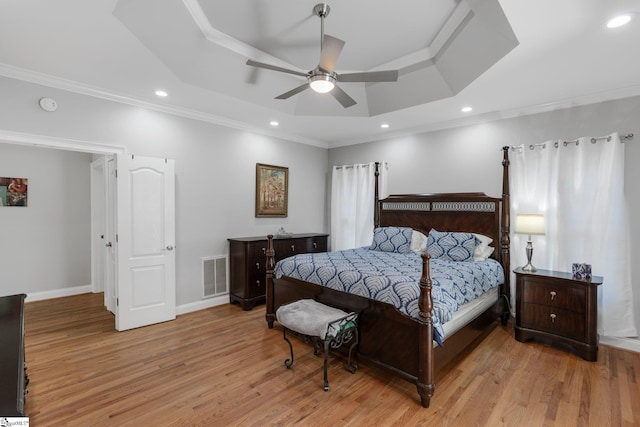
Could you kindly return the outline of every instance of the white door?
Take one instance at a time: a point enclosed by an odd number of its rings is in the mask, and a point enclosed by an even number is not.
[[[90,176],[91,196],[91,262],[92,292],[97,293],[105,291],[105,254],[106,232],[106,214],[107,210],[106,201],[106,162],[104,156],[91,163]],[[105,294],[105,307],[106,305],[106,292]]]
[[[107,160],[106,199],[106,236],[104,244],[106,252],[105,269],[105,292],[104,299],[106,308],[115,315],[117,307],[117,291],[116,287],[117,277],[117,270],[116,235],[116,218],[117,214],[116,191],[117,184],[116,179],[116,159],[112,157]]]
[[[116,244],[118,269],[117,292],[116,329],[120,331],[175,319],[175,214],[174,203],[175,199],[174,160],[118,154],[117,159],[117,232]]]

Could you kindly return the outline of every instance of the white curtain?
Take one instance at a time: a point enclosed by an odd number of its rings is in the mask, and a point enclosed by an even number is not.
[[[367,164],[359,164],[344,166],[334,166],[332,174],[331,209],[331,250],[335,251],[360,247],[370,245],[372,241],[373,233],[375,177],[375,162]],[[383,161],[379,166],[379,198],[387,196],[386,184],[387,170],[387,164]]]
[[[624,146],[616,132],[607,138],[598,138],[595,143],[589,138],[580,138],[575,141],[550,141],[540,144],[516,147],[511,156],[512,164],[511,170],[512,218],[519,213],[540,213],[544,215],[546,230],[545,236],[532,236],[534,250],[532,264],[538,268],[571,272],[572,262],[592,264],[592,275],[603,276],[605,282],[599,288],[598,326],[599,334],[614,337],[637,337],[634,316],[631,276],[629,230],[626,201],[624,194]],[[511,248],[513,267],[526,264],[525,246],[528,236],[513,233]]]

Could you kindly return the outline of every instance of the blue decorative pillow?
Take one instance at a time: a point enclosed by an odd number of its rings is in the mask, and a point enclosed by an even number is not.
[[[374,230],[373,243],[368,249],[387,252],[395,252],[404,254],[410,252],[410,248],[413,231],[411,228],[391,227],[379,227]]]
[[[432,228],[429,233],[427,245],[427,251],[432,257],[450,261],[472,261],[477,240],[474,234],[462,232],[440,232]]]

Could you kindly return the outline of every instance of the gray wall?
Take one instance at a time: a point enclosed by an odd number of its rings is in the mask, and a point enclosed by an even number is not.
[[[389,161],[389,193],[412,193],[480,191],[499,198],[501,191],[501,147],[508,145],[533,144],[548,140],[569,139],[585,136],[601,136],[614,132],[635,134],[635,138],[625,142],[625,188],[630,211],[631,225],[631,256],[633,261],[640,256],[640,222],[633,219],[640,218],[640,193],[637,189],[637,184],[640,180],[640,115],[640,96],[625,99],[502,120],[362,144],[337,148],[329,150],[329,166],[376,161]],[[632,267],[632,277],[637,323],[640,331],[640,264],[633,262]]]
[[[282,226],[288,231],[297,233],[326,231],[325,206],[325,188],[327,164],[327,150],[204,122],[166,114],[5,78],[0,78],[0,129],[126,147],[128,153],[149,156],[174,158],[176,162],[176,235],[177,305],[184,305],[202,300],[201,258],[228,253],[227,237],[266,235],[275,232]],[[30,267],[14,278],[12,292],[40,292],[50,289],[43,283],[48,271],[65,270],[57,284],[63,288],[90,284],[90,262],[87,256],[90,246],[89,225],[89,156],[78,161],[87,181],[81,194],[64,196],[82,198],[87,212],[82,221],[85,225],[82,241],[86,262],[80,276],[67,281],[77,263],[56,266],[54,260],[45,258],[41,273]],[[287,218],[255,218],[255,163],[266,163],[289,168],[289,214]],[[19,261],[17,254],[32,254],[39,250],[36,242],[24,243],[18,234],[9,239],[1,238],[2,251],[8,253],[2,265],[10,266]],[[25,169],[34,157],[45,157],[55,150],[34,149],[15,162],[16,172],[23,172],[34,189],[33,173]],[[55,113],[47,113],[39,108],[38,101],[43,96],[53,97],[60,106]],[[28,216],[18,215],[17,211],[13,215],[22,229],[38,225]],[[20,149],[8,144],[0,144],[0,159]],[[34,211],[42,204],[38,195],[30,193],[30,208]],[[63,239],[60,251],[70,251],[78,242]],[[0,294],[10,293],[3,276],[0,280]],[[39,215],[46,215],[46,206]],[[55,157],[64,156],[60,150]],[[53,182],[58,175],[50,177]]]
[[[90,227],[89,172],[88,165],[91,159],[90,154],[12,145],[0,144],[0,175],[4,177],[17,177],[28,178],[28,207],[0,207],[0,295],[12,294],[35,290],[52,291],[68,287],[87,286],[90,282]]]

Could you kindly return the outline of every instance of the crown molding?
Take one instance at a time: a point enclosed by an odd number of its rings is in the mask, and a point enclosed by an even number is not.
[[[72,151],[86,152],[105,155],[126,153],[126,148],[115,144],[105,144],[81,140],[77,140],[55,137],[47,135],[42,135],[18,132],[2,129],[0,129],[0,142],[5,142],[20,145],[24,145],[60,149]]]
[[[242,56],[269,63],[278,66],[306,73],[308,70],[302,70],[298,67],[251,46],[212,27],[206,15],[199,4],[198,0],[183,0],[183,3],[198,27],[208,41],[238,54]]]
[[[506,110],[499,110],[447,121],[438,122],[390,132],[385,131],[385,135],[356,138],[350,140],[329,144],[329,149],[371,142],[387,140],[436,131],[480,124],[560,110],[622,99],[636,96],[640,96],[640,84],[627,87],[570,98],[549,103],[532,105]],[[626,133],[626,129],[619,132]]]
[[[0,76],[6,77],[67,91],[78,94],[156,111],[168,114],[205,122],[226,127],[299,143],[327,149],[329,145],[323,141],[303,137],[296,135],[270,131],[258,128],[244,122],[234,120],[211,114],[185,108],[153,103],[102,88],[34,71],[0,63]]]

